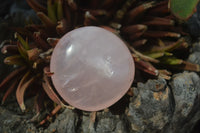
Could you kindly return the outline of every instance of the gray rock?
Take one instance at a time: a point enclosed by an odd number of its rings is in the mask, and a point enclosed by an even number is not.
[[[200,65],[200,52],[193,52],[193,53],[189,55],[188,60],[189,61],[193,63],[198,64]]]
[[[177,133],[189,133],[192,129],[195,124],[200,118],[200,109],[199,111],[200,103],[200,80],[199,76],[195,73],[191,72],[192,73],[185,72],[184,73],[178,74],[173,76],[173,78],[170,84],[171,84],[172,91],[174,96],[175,108],[172,120],[170,126],[170,132]]]
[[[129,129],[127,127],[128,124],[124,118],[125,118],[124,115],[115,115],[110,112],[106,112],[102,111],[104,112],[97,112],[96,119],[95,123],[91,122],[90,120],[90,116],[87,116],[83,115],[81,127],[81,131],[84,133],[129,133]]]
[[[200,52],[200,41],[198,41],[194,43],[192,45],[192,52]]]
[[[77,113],[73,112],[73,111],[66,108],[62,113],[58,115],[55,121],[49,125],[49,127],[43,132],[46,133],[52,133],[50,132],[59,133],[76,133],[78,121],[78,117]]]
[[[77,133],[78,116],[76,112],[75,114],[72,110],[66,109],[56,117],[56,120],[49,125],[47,129],[44,130],[44,128],[39,128],[35,125],[34,124],[29,122],[29,121],[32,116],[27,114],[17,115],[16,112],[13,112],[1,107],[0,108],[0,133],[52,133],[50,132],[59,133]]]
[[[12,112],[7,110],[4,108],[0,107],[0,132],[3,133],[32,133],[38,132],[40,130],[37,130],[35,126],[33,124],[29,123],[27,123],[27,119],[30,117],[26,115],[17,115],[16,112]]]
[[[192,45],[191,52],[193,52],[189,55],[188,60],[189,61],[193,63],[198,64],[200,65],[200,42],[198,42],[200,41],[196,42]]]
[[[132,132],[141,133],[150,133],[163,132],[168,126],[171,118],[173,114],[173,107],[172,94],[165,80],[160,78],[161,79],[155,80],[148,80],[148,82],[144,84],[142,83],[138,83],[138,88],[133,88],[133,93],[137,92],[138,94],[137,96],[132,99],[130,104],[129,106],[129,110],[127,115],[128,119],[130,122]]]
[[[45,129],[41,127],[39,128],[35,125],[29,121],[33,116],[28,113],[19,115],[18,116],[16,112],[13,112],[8,110],[4,107],[0,107],[0,133],[52,133],[50,132],[59,133],[77,133],[78,119],[79,121],[77,113],[73,112],[72,110],[66,109],[56,117],[55,121],[54,121],[49,125],[47,129]]]

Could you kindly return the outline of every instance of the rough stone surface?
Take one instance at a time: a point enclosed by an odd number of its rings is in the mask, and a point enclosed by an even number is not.
[[[195,52],[191,54],[188,59],[190,62],[195,63],[200,65],[200,52]]]
[[[200,44],[200,39],[198,39],[199,41],[196,42],[192,44],[192,52],[200,52]]]
[[[132,99],[130,104],[129,107],[128,115],[128,119],[130,122],[132,132],[141,133],[145,133],[162,132],[168,125],[172,116],[173,112],[172,96],[171,92],[164,79],[160,79],[156,80],[149,80],[146,84],[138,83],[138,88],[134,88],[132,92],[138,94],[137,96]]]
[[[172,120],[170,126],[170,132],[177,133],[189,133],[192,129],[195,124],[200,118],[200,109],[199,111],[200,103],[200,80],[199,76],[195,73],[192,72],[192,73],[185,72],[180,74],[174,75],[174,76],[170,84],[171,84],[172,91],[174,96],[175,108]]]
[[[17,115],[16,112],[12,112],[7,110],[4,108],[0,107],[0,132],[3,133],[32,133],[36,131],[37,131],[36,127],[30,123],[27,123],[27,119],[31,116],[25,115]]]
[[[71,110],[67,109],[65,109],[63,113],[62,111],[61,115],[60,113],[54,122],[50,124],[48,128],[43,132],[45,133],[52,133],[50,132],[59,133],[76,133],[78,121],[78,115]]]
[[[129,133],[128,124],[126,120],[123,118],[125,118],[124,115],[114,115],[110,112],[106,112],[102,111],[104,112],[97,112],[96,120],[94,124],[90,119],[90,116],[83,115],[83,117],[80,131],[82,131],[84,133]]]
[[[65,109],[62,113],[57,116],[56,120],[49,125],[47,129],[44,130],[44,128],[39,128],[34,124],[29,121],[31,119],[32,115],[25,114],[19,115],[14,112],[8,110],[2,107],[0,107],[0,133],[77,133],[76,128],[77,128],[78,116],[78,115],[71,110],[67,109]]]
[[[191,51],[193,52],[189,55],[188,60],[189,61],[193,63],[198,64],[200,65],[200,42],[195,42],[192,47]]]

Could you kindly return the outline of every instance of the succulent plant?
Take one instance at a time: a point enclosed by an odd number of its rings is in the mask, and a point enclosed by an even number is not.
[[[14,41],[5,41],[2,49],[2,53],[11,55],[4,59],[5,64],[16,66],[14,71],[12,72],[1,82],[0,87],[2,90],[8,87],[3,98],[2,104],[11,93],[16,90],[16,97],[22,111],[25,111],[24,96],[25,91],[28,91],[37,97],[36,103],[37,111],[40,112],[40,105],[44,95],[48,95],[52,101],[58,104],[53,111],[53,114],[59,110],[64,104],[53,88],[53,85],[49,77],[53,74],[49,70],[49,65],[52,52],[60,38],[65,34],[74,29],[85,26],[99,26],[116,34],[125,41],[132,54],[137,69],[154,77],[158,77],[160,76],[166,79],[170,79],[171,72],[169,70],[178,69],[196,71],[200,71],[199,66],[183,60],[177,56],[187,51],[189,46],[184,36],[188,35],[170,12],[168,5],[168,0],[160,1],[146,1],[146,2],[138,0],[90,0],[47,0],[46,3],[35,0],[27,0],[27,2],[37,14],[42,23],[38,25],[32,23],[27,25],[23,28],[15,28],[16,32],[15,34],[16,40]]]

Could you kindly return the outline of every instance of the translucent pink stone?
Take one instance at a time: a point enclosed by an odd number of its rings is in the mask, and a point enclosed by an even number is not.
[[[128,49],[122,40],[114,34],[102,28],[91,26],[85,27],[76,29],[68,33],[62,37],[56,46],[54,50],[51,58],[50,69],[54,73],[52,77],[53,84],[60,95],[66,102],[75,107],[82,110],[89,111],[96,111],[101,110],[110,106],[119,100],[127,91],[131,85],[134,77],[135,69],[134,63],[131,55]]]

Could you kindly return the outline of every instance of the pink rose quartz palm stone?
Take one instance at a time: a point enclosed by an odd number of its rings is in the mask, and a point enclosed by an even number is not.
[[[96,111],[104,109],[110,106],[118,101],[128,90],[133,82],[135,70],[134,62],[130,52],[123,41],[113,33],[106,30],[102,28],[91,26],[76,29],[68,33],[61,38],[55,48],[52,55],[51,60],[50,67],[50,71],[54,73],[52,76],[52,80],[55,87],[57,91],[64,100],[71,105],[79,109],[87,111]]]

